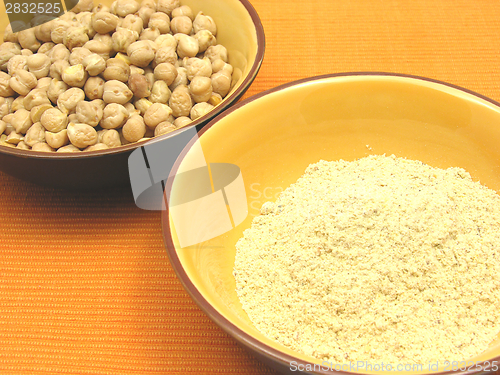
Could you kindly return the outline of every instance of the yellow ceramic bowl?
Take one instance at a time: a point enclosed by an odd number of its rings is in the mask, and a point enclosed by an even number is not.
[[[129,184],[128,157],[133,150],[148,141],[144,141],[106,150],[68,154],[39,152],[28,150],[23,150],[0,145],[0,170],[19,178],[39,184],[70,188],[89,188],[125,184]],[[187,127],[195,127],[199,129],[211,119],[234,104],[244,93],[254,80],[260,68],[263,59],[265,46],[264,30],[258,15],[248,0],[181,0],[182,5],[189,5],[196,15],[200,10],[213,18],[217,26],[217,42],[227,47],[229,60],[234,68],[233,78],[237,82],[222,102],[207,114],[190,123]],[[4,31],[9,23],[4,5],[0,2],[0,41],[3,41]],[[173,137],[183,130],[177,130],[156,138],[161,139]],[[114,0],[94,0],[95,5],[101,3],[109,6]]]
[[[235,244],[265,201],[274,200],[278,194],[301,176],[307,166],[320,160],[353,160],[372,154],[391,154],[421,161],[440,168],[461,167],[470,172],[474,179],[495,190],[500,190],[500,104],[467,90],[424,78],[378,73],[357,73],[325,76],[294,82],[260,94],[241,102],[209,123],[202,131],[200,142],[207,163],[234,163],[240,168],[246,192],[248,215],[243,222],[224,234],[192,246],[181,248],[171,212],[163,211],[163,232],[166,245],[172,264],[184,286],[201,308],[220,326],[240,343],[270,365],[284,372],[289,372],[291,360],[307,368],[317,369],[310,373],[323,373],[319,366],[322,362],[297,353],[265,337],[257,331],[242,308],[235,291],[235,281],[232,274],[235,255]],[[500,366],[500,339],[491,344],[491,348],[472,360],[477,363],[474,373],[487,365],[488,361],[496,361]],[[172,198],[186,187],[186,180],[175,178],[170,188]],[[193,147],[177,162],[181,167],[197,158]],[[199,231],[211,229],[200,227]]]

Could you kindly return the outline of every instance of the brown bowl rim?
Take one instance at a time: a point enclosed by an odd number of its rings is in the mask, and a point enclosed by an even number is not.
[[[203,296],[192,282],[183,267],[172,240],[170,227],[168,203],[166,209],[161,212],[162,234],[168,257],[175,272],[181,283],[190,296],[203,312],[225,332],[247,349],[267,359],[266,364],[273,363],[290,368],[291,361],[300,366],[314,366],[314,363],[298,359],[269,346],[243,331],[215,309]],[[472,95],[489,102],[500,108],[500,103],[483,95],[459,86],[431,78],[408,74],[372,71],[361,71],[359,72],[344,72],[327,74],[305,78],[289,82],[256,94],[238,103],[214,118],[203,127],[198,133],[199,138],[220,120],[239,108],[264,96],[295,86],[310,82],[337,77],[364,76],[396,77],[407,78],[429,82],[453,88]],[[448,371],[436,373],[420,373],[424,375],[469,375],[482,373],[491,369],[492,363],[500,364],[500,355],[487,361],[475,363],[476,370],[462,371]],[[306,371],[298,371],[305,374],[318,375],[328,374],[351,375],[368,375],[364,373],[335,370],[327,371],[321,370],[312,372]],[[183,159],[196,139],[193,139],[184,149],[177,159],[172,170],[171,177],[176,173]],[[169,179],[165,187],[166,196],[170,195],[173,179]],[[487,366],[484,362],[489,362]]]
[[[211,111],[205,115],[195,120],[188,125],[163,135],[142,141],[104,150],[77,152],[60,153],[54,152],[45,152],[19,149],[14,147],[0,146],[0,153],[26,158],[49,159],[70,159],[74,158],[81,159],[104,156],[104,155],[125,153],[140,147],[153,140],[158,141],[170,138],[187,129],[194,127],[201,127],[207,123],[210,119],[217,116],[221,113],[226,110],[242,96],[248,89],[257,76],[263,61],[265,50],[265,35],[263,25],[256,10],[248,0],[237,0],[244,6],[252,20],[256,32],[257,42],[257,50],[254,62],[247,75],[239,86],[235,91],[225,98],[225,102],[221,105],[216,107]]]

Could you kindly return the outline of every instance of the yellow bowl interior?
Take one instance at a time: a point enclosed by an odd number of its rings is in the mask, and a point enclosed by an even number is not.
[[[175,251],[186,274],[204,299],[224,317],[244,332],[275,349],[303,360],[318,363],[322,362],[294,352],[265,337],[257,331],[242,308],[235,291],[235,282],[232,274],[236,243],[264,202],[275,199],[278,194],[301,176],[307,166],[320,160],[353,160],[372,154],[391,154],[421,161],[440,168],[463,167],[476,179],[493,190],[500,191],[500,108],[487,100],[458,89],[431,81],[408,77],[377,75],[371,74],[330,77],[304,82],[260,97],[223,116],[201,136],[200,141],[207,163],[232,163],[240,167],[247,195],[249,214],[244,222],[228,232],[213,239],[190,247],[180,248],[172,220],[170,225]],[[480,361],[500,356],[500,336],[488,350],[473,360]],[[183,182],[173,182],[172,195],[182,194]],[[194,153],[189,151],[181,165],[190,163]]]

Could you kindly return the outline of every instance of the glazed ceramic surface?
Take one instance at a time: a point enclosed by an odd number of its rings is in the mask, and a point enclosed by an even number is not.
[[[202,131],[200,142],[207,163],[233,163],[241,169],[249,212],[245,220],[228,232],[210,240],[181,249],[171,216],[167,210],[163,214],[163,232],[168,253],[175,269],[186,289],[205,312],[230,335],[264,361],[283,372],[289,372],[291,360],[302,364],[322,362],[292,351],[267,338],[257,331],[242,308],[235,291],[235,281],[232,273],[235,255],[235,244],[249,226],[264,202],[275,200],[278,194],[301,176],[308,165],[322,159],[331,161],[342,159],[350,161],[373,154],[384,154],[418,160],[440,168],[461,167],[467,170],[474,179],[494,190],[500,190],[500,108],[498,103],[457,87],[417,77],[391,75],[380,73],[359,73],[318,77],[285,85],[245,100],[210,122]],[[494,359],[500,363],[500,339],[491,344],[491,348],[473,360],[481,361]],[[185,182],[174,180],[171,190],[172,197],[183,192]],[[194,157],[192,151],[188,151],[185,157],[178,160],[178,165],[189,164]]]
[[[131,152],[144,142],[140,142],[113,149],[72,154],[45,153],[0,146],[0,170],[13,176],[39,184],[68,188],[92,188],[128,184],[129,180],[127,160]],[[248,88],[255,78],[263,59],[265,43],[263,27],[255,10],[247,0],[183,0],[182,4],[189,5],[195,14],[200,11],[213,17],[218,29],[217,41],[228,49],[229,62],[234,66],[233,78],[238,81],[231,91],[213,111],[191,123],[189,127],[200,128],[212,118],[234,104]],[[1,12],[3,4],[0,8],[0,40],[3,40],[4,31],[8,24],[6,11]],[[157,138],[162,139],[174,136],[180,131],[176,131]],[[103,0],[99,2],[109,6],[113,0]]]

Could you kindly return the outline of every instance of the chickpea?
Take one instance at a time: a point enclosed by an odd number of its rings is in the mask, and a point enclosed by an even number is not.
[[[133,14],[129,14],[122,20],[121,27],[124,28],[134,31],[139,35],[142,32],[143,28],[143,23],[142,19],[138,16]]]
[[[70,24],[76,24],[77,21],[76,16],[77,11],[74,11],[74,7],[72,10],[65,13],[59,17],[59,19],[68,22],[70,22]]]
[[[100,42],[107,46],[110,52],[112,51],[113,43],[112,36],[109,34],[103,34],[105,35],[100,34],[96,34],[92,40]]]
[[[143,25],[148,25],[151,15],[155,13],[157,11],[156,10],[150,7],[146,6],[143,5],[138,11],[137,14],[142,20],[143,21]]]
[[[129,46],[127,49],[127,54],[130,58],[131,64],[135,65],[139,67],[144,67],[148,66],[151,61],[155,58],[155,52],[152,47],[148,40],[141,40],[143,41],[138,41],[131,44]]]
[[[4,116],[3,120],[6,124],[6,126],[4,131],[4,135],[8,136],[11,132],[15,132],[15,128],[14,127],[11,123],[13,116],[14,118],[14,113],[11,113],[11,114]]]
[[[177,53],[180,58],[189,57],[195,57],[199,51],[199,47],[198,40],[193,37],[182,34],[175,34],[178,35],[182,35],[178,41]]]
[[[12,24],[9,23],[6,28],[4,33],[3,40],[4,42],[8,42],[17,43],[18,41],[18,32],[14,33],[12,29]]]
[[[69,140],[67,132],[67,129],[64,129],[58,132],[52,132],[46,131],[45,134],[45,142],[51,147],[55,149],[59,149],[69,144]]]
[[[100,3],[92,9],[92,13],[105,12],[110,12],[110,8],[107,6],[101,3]]]
[[[209,58],[212,63],[216,60],[219,59],[223,60],[224,62],[228,62],[228,56],[227,49],[223,46],[219,44],[217,45],[208,47],[206,51],[205,52],[204,56]]]
[[[132,115],[126,122],[123,127],[122,132],[123,136],[127,141],[132,142],[136,142],[142,138],[143,138],[146,132],[146,126],[143,118],[139,115]]]
[[[28,110],[28,111],[32,110],[33,107],[44,104],[49,104],[50,106],[50,101],[48,98],[47,93],[45,90],[41,89],[33,89],[24,97],[23,102],[24,108]]]
[[[112,34],[113,46],[113,50],[116,52],[121,52],[126,53],[129,46],[137,40],[140,35],[136,32],[122,27],[117,27],[115,32]]]
[[[147,40],[154,41],[161,35],[159,30],[155,27],[151,28],[147,28],[145,29],[140,33],[139,40]]]
[[[148,81],[144,75],[139,74],[131,75],[128,81],[128,85],[131,90],[135,98],[141,98],[148,97],[151,93],[150,89],[150,85]]]
[[[149,99],[152,103],[160,103],[167,104],[170,98],[171,94],[171,92],[166,82],[161,80],[154,82]]]
[[[34,34],[37,40],[41,41],[42,42],[50,42],[52,41],[51,37],[51,33],[53,25],[52,26],[52,21],[48,21],[50,22],[45,22],[34,27]]]
[[[80,87],[80,88],[84,86],[87,79],[88,75],[84,68],[82,64],[78,64],[66,68],[62,73],[62,80],[70,86],[75,87]]]
[[[98,132],[98,142],[106,144],[109,148],[111,148],[121,146],[120,134],[117,130],[113,129],[104,129]]]
[[[63,81],[57,79],[53,79],[51,82],[47,91],[47,95],[49,99],[53,104],[57,104],[57,101],[60,95],[66,91],[69,87],[70,86],[66,85]]]
[[[115,55],[115,59],[116,58],[121,60],[130,67],[131,64],[129,56],[126,55],[126,54],[119,52]]]
[[[50,147],[47,143],[43,142],[38,142],[33,145],[31,149],[32,151],[45,152],[51,152],[55,151],[54,149]]]
[[[63,60],[67,62],[69,62],[70,52],[65,45],[61,44],[57,44],[51,49],[49,57],[51,58],[51,63],[53,64],[57,62],[58,61]]]
[[[172,34],[163,34],[161,35],[155,39],[155,44],[159,47],[157,48],[166,47],[172,47],[175,51],[177,47],[177,41]]]
[[[21,69],[22,70],[17,70],[14,74],[10,79],[9,84],[10,82],[10,87],[20,95],[27,95],[31,89],[37,86],[37,79],[35,75],[25,70]]]
[[[181,33],[183,34],[190,35],[192,30],[193,30],[193,23],[191,19],[187,16],[179,16],[171,19],[170,26],[171,30],[173,34]]]
[[[151,15],[149,19],[148,26],[150,28],[157,28],[160,32],[162,34],[166,34],[170,32],[170,19],[168,15],[162,12],[156,12]]]
[[[18,97],[14,99],[11,105],[11,111],[12,113],[16,111],[21,108],[24,108],[25,110],[24,104],[24,100],[25,96],[18,96]]]
[[[171,85],[169,85],[169,88],[174,92],[175,88],[181,85],[187,85],[188,83],[187,73],[187,69],[182,67],[178,68],[177,69],[177,73],[176,77]]]
[[[46,55],[41,53],[37,53],[27,57],[27,65],[30,72],[34,74],[37,79],[45,77],[48,75],[51,64],[51,59]]]
[[[103,111],[106,105],[106,103],[101,99],[95,99],[91,101],[96,105],[100,106],[100,107]]]
[[[106,67],[103,73],[103,78],[106,80],[117,80],[121,82],[127,82],[129,78],[130,72],[130,68],[128,64],[119,58],[111,58],[106,61]]]
[[[205,102],[201,102],[196,104],[192,107],[190,112],[190,116],[193,121],[203,116],[209,112],[214,108],[214,106],[210,104]]]
[[[217,33],[217,28],[215,23],[212,17],[203,15],[203,12],[199,12],[195,18],[193,22],[193,27],[195,34],[202,30],[207,30],[211,32],[214,37]]]
[[[146,111],[144,115],[144,121],[146,125],[150,128],[154,129],[158,124],[168,118],[172,113],[172,109],[168,105],[160,103],[153,103]]]
[[[95,13],[92,18],[92,25],[94,29],[100,34],[107,34],[115,31],[118,24],[118,17],[110,12],[104,11],[100,11],[102,12]]]
[[[95,39],[88,41],[84,46],[84,47],[91,51],[93,53],[97,54],[102,57],[105,61],[109,58],[113,48],[104,43]]]
[[[145,73],[144,69],[137,67],[134,65],[130,65],[130,73],[131,75],[136,74],[144,75]]]
[[[230,76],[231,76],[233,72],[233,68],[232,65],[229,64],[220,59],[217,59],[212,62],[212,72],[215,73],[219,72],[220,71],[224,71]]]
[[[33,52],[36,52],[41,45],[41,44],[36,38],[33,28],[29,28],[31,29],[26,29],[19,32],[18,35],[18,41],[22,48],[24,49],[28,49]]]
[[[198,41],[199,49],[199,53],[201,53],[205,52],[207,48],[211,46],[215,46],[217,43],[217,41],[215,37],[210,31],[206,30],[199,30],[194,36],[194,38]]]
[[[28,68],[27,61],[28,57],[27,56],[19,55],[14,55],[7,63],[7,70],[9,75],[13,75],[15,71],[20,69],[27,70],[28,72]]]
[[[60,60],[55,62],[50,66],[49,72],[49,76],[55,79],[62,81],[62,75],[65,70],[70,67],[70,65],[68,61],[64,60]]]
[[[140,115],[140,111],[137,109],[135,107],[133,103],[129,102],[130,103],[126,103],[124,106],[126,109],[129,115],[129,117],[135,115]]]
[[[137,1],[133,0],[117,0],[116,3],[116,14],[121,17],[125,17],[124,18],[128,15],[136,13],[139,9],[139,4]]]
[[[26,56],[27,56],[27,57],[32,55],[34,53],[29,49],[22,49],[21,51],[21,55]]]
[[[143,0],[141,3],[141,7],[147,7],[156,11],[156,0]]]
[[[129,116],[127,109],[123,105],[116,103],[110,103],[104,108],[102,120],[100,122],[100,126],[104,129],[115,129],[119,128],[123,126],[127,120]]]
[[[5,121],[1,120],[0,121],[0,135],[4,133],[3,132],[5,131],[7,125]]]
[[[25,134],[32,124],[30,113],[29,111],[23,108],[21,108],[16,111],[15,111],[11,120],[10,119],[10,123],[14,128],[16,133],[18,133]]]
[[[148,66],[146,69],[145,67],[145,71],[144,75],[149,84],[150,87],[152,87],[155,81],[154,77],[154,73]]]
[[[142,98],[134,102],[135,107],[138,111],[139,110],[141,115],[144,115],[147,110],[153,103],[149,101],[149,100],[145,98]]]
[[[175,130],[176,129],[175,125],[168,121],[163,121],[156,126],[154,130],[154,136],[158,136],[169,133]]]
[[[73,123],[69,123],[67,129],[67,134],[70,142],[76,147],[81,149],[86,147],[91,146],[97,143],[97,133],[95,129],[89,125],[85,124]]]
[[[63,43],[63,41],[67,31],[72,25],[71,23],[65,20],[61,17],[60,18],[53,21],[53,24],[51,34],[51,39],[53,43],[58,44]],[[67,14],[70,12],[66,13]]]
[[[8,97],[14,95],[14,91],[11,87],[10,84],[11,76],[8,74],[4,72],[0,72],[0,96],[3,97]]]
[[[14,113],[12,112],[3,117],[2,119],[6,124],[5,128],[3,132],[4,134],[8,135],[11,131],[15,131],[15,130],[11,123],[13,116],[14,118]]]
[[[92,13],[90,12],[85,12],[77,15],[77,17],[80,16],[80,18],[79,22],[81,26],[84,30],[87,35],[88,35],[89,39],[93,38],[97,33],[95,29],[93,28],[92,17]]]
[[[70,55],[69,60],[70,65],[74,65],[81,64],[84,58],[93,54],[90,50],[84,47],[76,47],[74,48],[73,48]]]
[[[39,122],[43,113],[47,110],[51,108],[53,108],[51,104],[41,104],[36,106],[35,106],[31,109],[30,114],[31,119],[33,123],[35,123]]]
[[[81,47],[85,45],[85,43],[89,41],[89,38],[83,27],[78,27],[72,26],[74,27],[69,27],[63,37],[63,42],[66,47],[71,51],[74,47]]]
[[[57,108],[52,108],[45,111],[42,115],[40,119],[40,123],[47,131],[55,133],[59,132],[66,128],[67,122],[67,115]]]
[[[23,135],[15,132],[11,132],[7,137],[5,140],[5,142],[9,144],[16,145],[24,139]]]
[[[124,83],[117,80],[112,80],[105,82],[103,94],[102,99],[107,103],[111,103],[124,104],[128,102],[132,99],[133,95],[132,91],[127,87]]]
[[[180,6],[180,0],[158,0],[157,5],[157,11],[166,13],[169,17],[170,16],[172,11],[176,8]]]
[[[191,21],[193,21],[195,17],[194,18],[194,14],[192,10],[189,6],[185,5],[183,5],[181,6],[176,8],[172,10],[171,18],[172,17],[173,18],[181,16],[185,16],[189,17]]]
[[[169,63],[160,63],[155,67],[154,72],[154,76],[155,80],[161,80],[166,81],[167,85],[171,85],[175,79],[177,75],[177,70],[174,65],[173,65]]]
[[[55,44],[52,42],[46,42],[41,45],[42,46],[38,49],[37,53],[41,53],[45,54],[50,57],[50,53],[53,48],[54,48]]]
[[[71,144],[64,146],[56,150],[58,151],[55,151],[59,153],[77,152],[81,152],[81,150],[73,145]]]
[[[208,58],[198,59],[200,58],[188,58],[184,65],[186,69],[187,77],[190,81],[196,76],[210,77],[212,74],[212,64]]]
[[[0,97],[0,119],[4,117],[6,115],[10,113],[10,103],[6,98],[2,97]],[[3,131],[0,131],[0,133],[1,135]]]
[[[103,99],[104,87],[105,82],[102,78],[98,77],[90,77],[84,86],[84,92],[88,99],[92,100],[99,99]]]
[[[191,123],[192,121],[189,117],[183,116],[176,118],[173,123],[176,128],[181,128]]]
[[[64,114],[69,114],[75,111],[77,103],[85,99],[85,95],[83,90],[79,88],[73,87],[59,95],[57,102],[57,106],[61,112],[66,113]],[[46,129],[52,131],[54,130]],[[42,123],[43,126],[43,120]]]
[[[97,151],[109,149],[109,148],[106,144],[100,143],[96,143],[95,145],[89,146],[88,147],[83,150],[85,151]]]
[[[27,150],[32,149],[23,141],[22,141],[17,144],[16,148]]]
[[[189,87],[193,100],[197,103],[203,102],[207,102],[211,98],[212,94],[212,82],[210,78],[201,76],[195,76],[191,81]]]
[[[93,0],[79,0],[77,4],[72,10],[74,13],[89,12],[93,9],[94,5],[94,4]]]
[[[68,123],[74,122],[72,123],[78,123],[77,117],[76,113],[72,113],[68,115],[67,120],[68,118]]]
[[[95,128],[103,118],[103,107],[95,100],[90,102],[86,101],[82,101],[77,104],[76,109],[76,118],[79,123],[84,123],[89,125]]]
[[[0,44],[0,69],[5,70],[6,70],[7,64],[8,62],[13,56],[22,54],[21,53],[21,49],[20,47],[17,43],[7,42],[2,43],[4,44]]]
[[[173,65],[177,62],[177,58],[178,58],[175,47],[170,46],[163,46],[165,47],[161,47],[156,51],[154,61],[155,65],[158,65],[162,63],[169,63]]]
[[[230,90],[231,86],[231,76],[224,70],[214,73],[211,77],[213,92],[218,94],[224,97],[227,95]]]
[[[96,76],[103,72],[106,67],[106,62],[100,55],[93,53],[84,58],[82,62],[82,64],[87,72],[90,76]]]
[[[24,141],[27,145],[31,147],[36,143],[41,142],[45,142],[45,129],[41,124],[40,122],[36,122],[28,129],[25,135],[24,140]]]
[[[48,89],[52,80],[52,78],[50,77],[43,77],[39,79],[38,78],[37,85],[35,88],[36,89],[43,89],[46,93]]]

